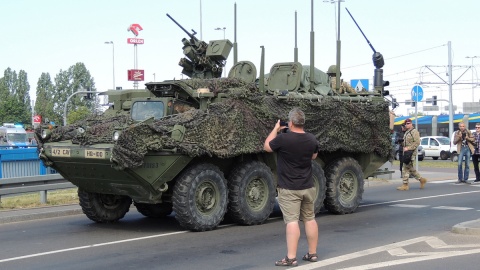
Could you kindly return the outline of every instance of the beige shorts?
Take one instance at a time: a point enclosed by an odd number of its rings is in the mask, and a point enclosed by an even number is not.
[[[284,223],[295,222],[300,220],[307,221],[311,220],[315,218],[314,209],[314,201],[316,193],[315,187],[303,190],[290,190],[281,188],[277,188],[278,196],[278,202],[283,215]]]

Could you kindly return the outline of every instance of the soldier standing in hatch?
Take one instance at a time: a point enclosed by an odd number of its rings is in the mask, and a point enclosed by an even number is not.
[[[409,181],[410,174],[420,181],[420,188],[423,189],[427,181],[427,179],[423,177],[418,173],[414,167],[414,161],[416,158],[417,153],[417,149],[420,144],[420,134],[413,126],[412,120],[409,118],[404,121],[405,129],[404,139],[403,146],[404,158],[406,162],[404,160],[400,161],[405,163],[403,167],[402,178],[403,182],[402,186],[398,187],[397,186],[397,190],[405,191],[409,190],[408,180]],[[407,157],[411,154],[410,158]]]
[[[330,81],[330,85],[332,88],[332,89],[336,90],[336,65],[332,65],[328,68],[327,73],[328,77],[329,76]],[[350,92],[348,93],[356,93],[354,89],[346,82],[345,81],[344,83],[342,78],[340,81],[339,92],[339,94]],[[341,72],[340,72],[339,73],[340,78],[342,74]]]

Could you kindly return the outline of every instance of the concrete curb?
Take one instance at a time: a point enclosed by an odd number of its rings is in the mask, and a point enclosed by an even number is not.
[[[77,205],[70,205],[66,206],[56,206],[40,208],[3,211],[0,212],[0,224],[4,224],[18,222],[35,220],[49,218],[66,216],[70,215],[74,215],[83,214],[81,208]]]
[[[478,220],[474,220],[461,223],[457,224],[452,227],[452,231],[453,233],[469,235],[480,235],[480,219],[476,219]]]

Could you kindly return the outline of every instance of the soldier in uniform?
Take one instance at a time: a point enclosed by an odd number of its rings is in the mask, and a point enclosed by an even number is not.
[[[397,187],[397,190],[405,191],[409,190],[408,180],[409,182],[410,173],[416,179],[420,181],[420,188],[423,189],[427,181],[427,179],[421,176],[416,170],[414,166],[414,162],[416,158],[417,153],[417,149],[420,144],[420,134],[413,126],[412,120],[409,118],[404,121],[405,127],[405,131],[403,144],[404,160],[400,161],[404,163],[402,174],[402,178],[403,182],[402,186]],[[411,152],[410,159],[408,157]]]
[[[330,82],[332,89],[336,90],[336,65],[332,65],[328,68],[327,75],[329,76]],[[356,93],[354,89],[346,82],[345,83],[341,78],[339,90],[339,94],[348,93]],[[341,71],[339,74],[340,74],[341,77]]]

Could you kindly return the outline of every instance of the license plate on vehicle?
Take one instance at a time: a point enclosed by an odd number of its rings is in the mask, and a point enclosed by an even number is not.
[[[85,158],[96,158],[101,159],[105,158],[105,150],[85,150]]]
[[[52,148],[52,156],[59,157],[70,157],[71,150],[66,148]]]

